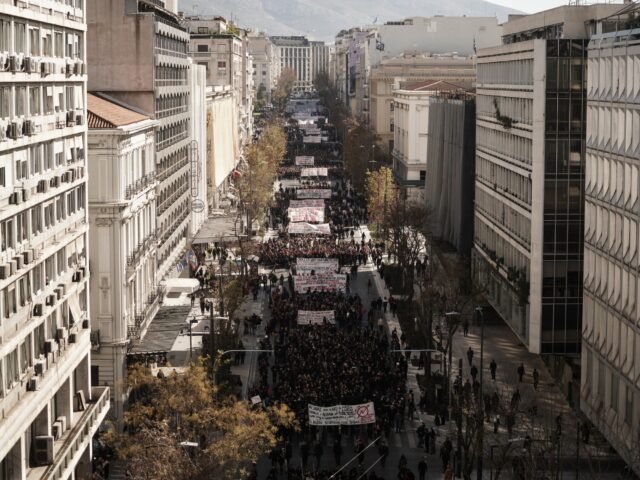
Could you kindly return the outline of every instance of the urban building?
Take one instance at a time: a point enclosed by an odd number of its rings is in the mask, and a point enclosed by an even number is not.
[[[206,94],[207,90],[206,81],[206,67],[191,62],[188,75],[190,90],[190,125],[191,139],[190,152],[191,174],[190,179],[191,216],[189,240],[193,239],[208,217],[207,184],[207,163],[206,114]]]
[[[475,164],[475,95],[460,90],[459,92],[442,92],[430,98],[429,109],[427,159],[425,193],[426,198],[427,218],[433,237],[453,245],[462,256],[469,257],[473,243],[473,235]]]
[[[442,92],[459,91],[461,86],[439,81],[434,83],[402,85],[394,93],[394,148],[392,152],[394,179],[408,199],[424,204],[425,200],[425,189],[427,165],[429,160],[427,156],[429,139],[429,109],[431,98]]]
[[[595,31],[596,19],[615,14],[620,5],[566,6],[515,19],[504,24],[503,45],[479,50],[477,62],[477,108],[474,248],[472,254],[472,269],[477,284],[482,286],[489,302],[531,352],[576,357],[580,351],[582,303],[585,138],[586,130],[586,70],[588,37]]]
[[[279,65],[276,66],[279,76],[285,68],[294,71],[296,75],[296,81],[293,88],[297,91],[310,91],[313,89],[314,71],[313,54],[314,50],[319,50],[317,47],[313,49],[311,43],[306,37],[298,36],[272,36],[271,39],[276,51],[276,56],[279,60]]]
[[[187,57],[188,51],[189,35],[174,12],[166,8],[163,1],[88,0],[88,66],[90,91],[104,94],[146,113],[160,124],[156,132],[155,154],[157,189],[156,187],[157,265],[156,275],[161,279],[169,272],[178,260],[185,246],[190,227],[190,194],[189,181],[191,173],[190,150],[190,87],[188,79],[189,61]],[[175,1],[168,6],[175,10]]]
[[[249,48],[250,54],[253,60],[253,73],[256,96],[263,88],[266,100],[270,102],[272,90],[277,86],[276,66],[279,61],[276,56],[276,50],[269,36],[263,32],[254,32],[249,34]]]
[[[630,30],[621,25],[614,24],[592,37],[588,52],[586,163],[585,167],[584,284],[581,377],[581,409],[634,471],[640,476],[638,449],[640,443],[640,333],[639,224],[640,105],[640,29]]]
[[[190,47],[190,54],[198,64],[207,67],[207,86],[219,86],[230,85],[235,93],[238,106],[237,112],[239,116],[239,127],[241,131],[239,138],[241,148],[251,139],[253,132],[253,99],[255,95],[253,81],[253,61],[250,55],[250,38],[248,32],[228,22],[222,17],[191,16],[184,18],[191,38]]]
[[[206,94],[206,151],[207,195],[208,205],[211,210],[222,209],[230,204],[233,198],[231,174],[238,164],[239,154],[237,137],[238,133],[236,112],[237,108],[232,90],[228,87],[208,87]]]
[[[434,55],[414,52],[408,52],[396,57],[381,60],[379,64],[371,67],[369,84],[370,96],[370,124],[377,136],[379,147],[390,154],[393,150],[394,128],[393,94],[395,90],[399,88],[400,83],[429,83],[442,80],[467,88],[472,88],[475,83],[476,72],[474,59],[470,57],[462,57],[451,54]]]
[[[0,290],[0,476],[7,479],[84,479],[92,476],[92,439],[109,410],[109,388],[95,386],[91,378],[91,339],[88,284],[89,276],[88,250],[86,86],[85,64],[86,6],[82,0],[71,2],[35,0],[28,4],[0,1],[0,54],[4,66],[0,75]]]
[[[157,312],[159,304],[158,287],[156,283],[157,254],[156,223],[156,166],[154,156],[155,135],[160,122],[112,100],[88,94],[89,157],[89,172],[90,263],[93,274],[90,281],[93,346],[92,363],[92,378],[95,384],[109,386],[111,390],[112,406],[109,416],[121,427],[127,393],[126,380],[127,354],[132,342],[140,338]]]
[[[330,51],[330,47],[321,41],[310,41],[311,51],[312,65],[311,69],[312,73],[312,81],[321,73],[328,74],[329,70]]]
[[[372,25],[340,32],[336,38],[336,54],[333,58],[336,84],[340,92],[340,97],[349,107],[352,113],[367,120],[372,119],[371,104],[374,88],[372,77],[375,68],[384,61],[405,56],[414,56],[422,54],[433,57],[443,55],[451,55],[457,57],[470,57],[480,48],[498,45],[502,34],[502,28],[495,17],[415,17],[382,25]],[[423,79],[417,78],[413,81],[448,80],[445,78],[434,78],[428,77]],[[386,149],[391,136],[387,130],[384,148]],[[403,69],[399,64],[388,69]]]

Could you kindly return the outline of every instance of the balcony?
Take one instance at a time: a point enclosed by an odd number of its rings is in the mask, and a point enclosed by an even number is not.
[[[126,187],[125,192],[125,199],[129,200],[135,196],[139,193],[155,183],[155,171],[145,175]]]
[[[165,244],[172,234],[176,233],[179,226],[190,214],[190,209],[185,209],[183,213],[173,222],[173,224],[168,227],[160,238],[158,244],[159,247]]]
[[[162,182],[175,173],[184,167],[189,163],[189,160],[186,156],[184,159],[178,162],[159,171],[157,178],[160,182]]]
[[[53,463],[49,466],[30,469],[27,479],[55,480],[70,477],[81,456],[90,445],[92,438],[105,418],[110,407],[110,400],[109,387],[91,387],[91,399],[87,399],[85,409],[72,428],[63,433],[60,439],[55,441]]]
[[[156,246],[157,235],[155,230],[145,238],[127,258],[127,278],[130,278],[135,272],[137,267],[144,258],[150,253],[151,253]]]
[[[178,189],[161,203],[157,205],[156,211],[158,216],[162,215],[169,208],[183,195],[189,191],[189,185],[185,183],[182,187]]]

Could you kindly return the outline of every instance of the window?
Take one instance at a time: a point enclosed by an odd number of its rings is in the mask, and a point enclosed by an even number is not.
[[[29,51],[31,56],[40,56],[40,28],[35,28],[29,27],[29,36],[30,46]]]
[[[617,375],[613,374],[611,378],[611,393],[610,404],[612,409],[617,412],[619,411],[619,404],[618,400],[619,398],[619,378]]]
[[[43,228],[42,219],[42,209],[39,204],[31,209],[31,218],[32,234],[37,235],[43,231],[42,226]]]
[[[34,87],[29,87],[29,105],[30,115],[41,115],[40,94],[40,89],[39,85]]]
[[[626,384],[625,388],[626,392],[625,399],[625,423],[631,427],[633,422],[634,404],[634,395],[633,388]]]
[[[598,367],[598,394],[603,401],[605,397],[605,368],[604,363],[600,360]]]
[[[209,50],[208,45],[204,44],[199,44],[201,45],[197,45],[197,51],[200,52],[208,52]]]
[[[420,173],[420,181],[424,183],[426,180],[426,172],[425,170],[421,170]]]
[[[57,57],[62,58],[64,55],[64,49],[63,36],[62,32],[54,32],[54,56]]]
[[[8,52],[10,50],[11,36],[11,23],[6,20],[0,20],[0,51]]]
[[[51,33],[48,33],[43,37],[42,42],[42,55],[50,57],[53,56],[53,46],[52,37]]]
[[[28,170],[27,161],[25,160],[16,160],[15,165],[15,175],[16,181],[18,181],[29,178],[28,177]]]
[[[23,23],[14,23],[14,47],[15,53],[26,53],[26,25]]]
[[[5,187],[6,185],[6,167],[0,167],[0,187]]]
[[[0,117],[5,118],[10,117],[11,113],[10,107],[11,107],[12,96],[10,87],[0,87]]]
[[[23,116],[27,115],[27,86],[15,86],[15,116]]]
[[[226,69],[226,61],[218,61],[218,69]]]

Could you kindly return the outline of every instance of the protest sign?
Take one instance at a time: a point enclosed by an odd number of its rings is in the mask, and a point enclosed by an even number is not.
[[[322,325],[326,323],[329,324],[335,324],[335,315],[334,311],[307,311],[299,310],[298,312],[297,323],[300,325]]]
[[[294,235],[314,234],[317,235],[331,235],[330,225],[325,223],[326,224],[312,224],[304,222],[300,222],[298,223],[293,223],[289,224],[288,231],[289,234]]]
[[[338,274],[332,273],[330,274],[304,275],[295,275],[294,278],[295,291],[298,293],[306,293],[309,289],[312,291],[336,291],[345,292],[346,288],[346,278],[344,274]]]
[[[298,222],[317,223],[323,223],[325,220],[325,211],[324,207],[302,207],[298,208],[288,208],[288,215],[290,222],[294,223]]]
[[[328,407],[320,407],[309,404],[308,408],[309,422],[310,425],[321,426],[359,425],[375,423],[375,412],[373,402],[354,405],[339,405]]]
[[[325,200],[321,199],[305,199],[303,200],[290,200],[289,207],[290,208],[313,207],[320,207],[325,208]]]
[[[297,188],[297,199],[312,199],[316,198],[325,199],[330,199],[332,193],[330,189],[305,189]]]
[[[298,166],[309,166],[313,167],[314,165],[314,157],[312,156],[296,156],[295,159],[295,165]]]
[[[296,263],[296,273],[300,275],[311,275],[312,270],[316,274],[331,274],[336,272],[340,266],[337,258],[329,258],[325,259],[319,258],[297,258]]]
[[[327,177],[328,175],[328,169],[326,168],[302,168],[301,171],[301,176],[302,178],[307,177]]]

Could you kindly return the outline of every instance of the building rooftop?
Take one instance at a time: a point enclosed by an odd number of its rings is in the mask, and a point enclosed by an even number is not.
[[[439,92],[446,91],[464,91],[468,89],[461,85],[454,84],[446,81],[429,81],[427,82],[411,82],[401,83],[401,88],[399,90],[421,92],[431,92],[435,91]]]
[[[88,92],[87,96],[88,124],[89,129],[103,129],[116,128],[148,120],[151,118],[120,105],[92,94]]]

